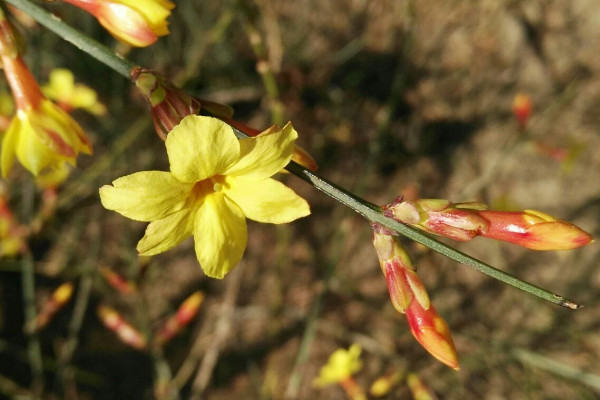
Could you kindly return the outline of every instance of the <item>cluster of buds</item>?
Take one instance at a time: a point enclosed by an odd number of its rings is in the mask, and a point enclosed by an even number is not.
[[[145,47],[155,43],[159,36],[163,36],[169,34],[167,19],[175,5],[170,0],[62,0],[86,11],[95,17],[104,28],[113,36],[123,42],[136,47]]]
[[[151,70],[137,67],[131,71],[131,78],[142,95],[147,100],[151,107],[151,112],[156,132],[161,139],[165,140],[168,134],[185,116],[197,114],[201,112],[220,119],[249,136],[257,136],[262,132],[232,119],[233,111],[229,106],[191,96]],[[312,171],[316,171],[318,167],[316,163],[307,151],[296,145],[291,159]]]
[[[411,225],[427,232],[447,237],[460,241],[466,241],[478,236],[499,240],[519,245],[529,249],[538,250],[564,250],[577,248],[588,244],[593,240],[590,235],[578,227],[568,222],[560,220],[541,212],[533,210],[515,211],[500,211],[488,210],[484,204],[478,203],[452,203],[448,200],[438,199],[424,199],[412,201],[404,201],[399,197],[391,204],[383,207],[385,215],[400,222]]]
[[[25,327],[26,331],[31,332],[35,332],[40,330],[48,324],[60,309],[62,309],[70,300],[74,291],[73,283],[69,282],[64,283],[54,290],[50,297],[44,304],[41,310],[33,321]]]
[[[38,84],[23,60],[21,53],[20,40],[10,22],[0,9],[0,59],[15,101],[16,113],[3,136],[0,157],[0,167],[2,176],[6,177],[10,171],[16,157],[26,169],[36,176],[44,169],[51,170],[64,167],[65,162],[74,165],[78,153],[91,154],[92,150],[90,142],[81,127],[63,110],[44,96]]]
[[[380,266],[386,280],[391,301],[395,309],[406,316],[411,332],[415,338],[430,354],[443,363],[454,369],[458,370],[459,366],[457,353],[447,325],[441,316],[435,310],[410,258],[395,236],[385,228],[377,224],[373,224],[373,243],[378,256]]]

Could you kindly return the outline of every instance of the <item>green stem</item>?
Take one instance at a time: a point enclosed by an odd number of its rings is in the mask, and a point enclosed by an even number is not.
[[[27,0],[5,0],[5,2],[16,7],[30,16],[42,25],[75,46],[109,67],[121,75],[129,79],[131,70],[136,66],[136,64],[120,56],[106,46],[90,38],[63,22],[56,16]]]
[[[329,196],[352,209],[373,223],[378,223],[447,257],[453,260],[471,267],[495,279],[555,304],[572,309],[580,308],[581,306],[572,301],[530,283],[524,281],[510,274],[495,268],[479,260],[461,252],[415,229],[383,215],[380,207],[366,201],[341,188],[333,183],[326,180],[302,166],[292,161],[286,168],[290,172],[306,181]]]
[[[512,275],[497,269],[432,238],[418,230],[386,217],[381,213],[381,208],[360,198],[332,183],[294,162],[290,162],[286,169],[336,200],[360,214],[372,223],[377,223],[428,247],[453,260],[471,267],[493,278],[552,303],[571,309],[578,309],[579,305],[549,291],[524,281]],[[45,10],[32,4],[29,0],[3,0],[25,12],[40,23],[77,47],[110,67],[120,74],[128,78],[131,70],[137,65],[117,55],[110,49],[69,26]],[[246,135],[234,128],[237,137],[247,137]]]

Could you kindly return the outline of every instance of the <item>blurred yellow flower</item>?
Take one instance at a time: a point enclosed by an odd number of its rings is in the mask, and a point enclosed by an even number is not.
[[[196,255],[204,272],[210,277],[223,278],[240,260],[246,247],[247,237],[246,218],[265,223],[286,223],[309,214],[310,210],[306,201],[289,188],[270,177],[287,165],[291,158],[297,133],[289,123],[281,129],[270,129],[256,137],[238,140],[230,126],[215,118],[199,116],[188,116],[170,132],[165,142],[170,165],[170,172],[156,171],[144,171],[120,178],[100,189],[101,201],[105,208],[115,211],[131,219],[149,222],[145,235],[136,247],[141,255],[153,255],[169,250],[190,236],[194,235]]]
[[[136,47],[144,47],[153,44],[159,36],[168,35],[167,19],[175,5],[170,0],[63,0],[66,2],[85,10],[97,18],[101,25],[110,32],[113,36],[122,41]]]
[[[49,77],[49,83],[41,88],[43,93],[50,99],[56,101],[58,105],[68,112],[73,109],[80,108],[85,110],[95,115],[104,115],[106,112],[106,107],[98,101],[96,92],[92,89],[82,84],[75,83],[73,74],[70,70],[61,68],[51,70]]]
[[[24,167],[36,176],[46,167],[58,166],[66,162],[74,164],[79,151],[85,154],[92,154],[91,146],[81,127],[65,112],[49,100],[43,99],[38,109],[18,110],[3,138],[0,160],[2,176],[6,178],[14,163],[15,155]]]
[[[2,139],[2,146],[0,154],[0,168],[2,176],[6,177],[12,168],[16,156],[23,166],[33,174],[37,175],[45,168],[55,168],[66,162],[75,165],[77,155],[81,152],[85,154],[92,154],[92,149],[89,140],[80,126],[62,109],[44,97],[34,78],[20,56],[15,58],[0,54],[6,76],[12,91],[17,111],[6,131]]]
[[[314,386],[318,387],[322,387],[334,384],[338,384],[343,381],[344,381],[362,368],[362,361],[360,360],[361,348],[359,344],[352,344],[348,350],[344,349],[339,349],[332,353],[327,363],[320,370],[319,376],[313,382]]]

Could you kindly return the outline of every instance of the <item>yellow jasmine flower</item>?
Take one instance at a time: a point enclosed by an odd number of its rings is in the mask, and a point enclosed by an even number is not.
[[[49,83],[41,88],[43,93],[49,98],[55,101],[64,109],[68,112],[73,109],[80,108],[85,110],[95,115],[104,115],[106,112],[106,107],[98,101],[96,92],[92,89],[82,84],[75,84],[73,73],[70,70],[61,68],[51,70],[49,77]]]
[[[0,157],[2,176],[6,177],[10,171],[16,156],[23,166],[33,174],[37,175],[47,167],[51,168],[61,166],[65,161],[74,165],[78,153],[92,154],[92,150],[88,140],[81,128],[69,115],[49,100],[43,99],[38,109],[18,110],[3,138]]]
[[[240,260],[246,247],[247,237],[246,218],[265,223],[285,223],[310,214],[308,203],[286,186],[270,177],[287,165],[291,158],[297,133],[289,123],[281,129],[270,129],[256,137],[238,140],[230,126],[215,118],[194,115],[185,117],[167,136],[166,145],[171,172],[155,171],[144,171],[120,178],[100,189],[100,195],[103,206],[134,220],[149,222],[145,235],[136,246],[141,255],[153,255],[169,250],[190,236],[194,235],[196,255],[204,272],[210,277],[223,278]]]
[[[66,2],[76,6],[88,12],[98,19],[99,23],[115,37],[124,42],[137,47],[144,47],[153,44],[159,36],[168,35],[167,18],[175,6],[170,0],[63,0]]]
[[[314,386],[318,387],[322,387],[334,384],[338,384],[346,380],[362,368],[362,361],[360,360],[361,348],[359,344],[352,344],[348,350],[344,349],[339,349],[332,353],[327,363],[320,370],[319,376],[314,381]]]
[[[37,175],[46,168],[55,168],[66,162],[75,165],[76,158],[79,153],[92,154],[91,144],[81,127],[62,109],[43,96],[35,79],[20,56],[13,58],[0,53],[1,58],[6,76],[14,97],[17,111],[3,136],[0,157],[0,168],[3,177],[7,176],[11,169],[16,156],[23,166],[33,174]]]

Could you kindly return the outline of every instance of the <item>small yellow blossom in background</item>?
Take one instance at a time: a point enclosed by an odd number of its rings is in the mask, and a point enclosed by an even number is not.
[[[344,349],[339,349],[332,353],[327,363],[320,370],[319,376],[315,379],[313,383],[315,387],[322,387],[334,384],[338,384],[346,380],[362,368],[362,361],[360,360],[361,348],[359,344],[352,344],[348,350]]]
[[[98,19],[99,23],[116,38],[132,46],[139,47],[145,47],[154,43],[159,36],[163,36],[169,34],[167,19],[175,5],[170,0],[62,0],[88,12]]]
[[[171,171],[143,171],[117,179],[110,185],[100,187],[100,195],[103,206],[134,220],[149,222],[145,235],[136,247],[141,255],[154,255],[169,250],[190,236],[194,235],[196,256],[207,276],[222,279],[241,259],[247,243],[246,218],[265,223],[286,223],[310,214],[309,204],[288,187],[270,177],[286,166],[291,159],[297,133],[289,123],[281,129],[272,128],[253,138],[238,140],[230,126],[214,117],[187,116],[169,134],[165,142]]]
[[[70,70],[61,68],[51,70],[49,77],[49,83],[41,88],[43,93],[50,99],[53,100],[66,111],[69,112],[74,109],[80,108],[94,115],[104,115],[106,112],[106,107],[98,101],[96,92],[92,89],[82,84],[75,83],[73,74]]]

